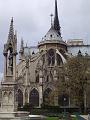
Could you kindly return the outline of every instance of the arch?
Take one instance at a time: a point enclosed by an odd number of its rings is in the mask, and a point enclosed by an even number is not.
[[[53,66],[55,63],[55,50],[53,49],[49,49],[47,53],[48,62],[48,66],[49,65]]]
[[[31,90],[29,97],[29,104],[31,104],[31,105],[36,107],[39,106],[39,93],[35,88]]]
[[[17,97],[18,101],[18,106],[20,109],[23,105],[23,93],[19,88],[18,91],[18,99]]]
[[[58,96],[58,104],[61,106],[69,106],[69,98],[68,94],[62,94]]]
[[[50,88],[48,88],[44,91],[43,96],[43,100],[44,104],[47,104],[45,105],[49,104],[49,96],[52,91]]]

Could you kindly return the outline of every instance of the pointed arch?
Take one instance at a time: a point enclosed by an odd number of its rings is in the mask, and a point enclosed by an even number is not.
[[[29,95],[29,103],[34,106],[39,106],[39,93],[35,87],[34,89],[32,89]]]
[[[43,100],[44,104],[48,104],[49,102],[49,96],[52,91],[50,88],[48,88],[44,91],[43,96]]]
[[[18,90],[18,106],[20,109],[23,105],[23,93],[19,88]]]
[[[49,49],[47,53],[48,65],[49,65],[53,66],[55,63],[55,50],[53,49]]]

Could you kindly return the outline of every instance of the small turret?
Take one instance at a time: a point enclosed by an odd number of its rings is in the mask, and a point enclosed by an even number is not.
[[[11,20],[10,27],[8,37],[8,41],[9,43],[13,42],[14,37],[14,33],[13,22],[13,16]]]

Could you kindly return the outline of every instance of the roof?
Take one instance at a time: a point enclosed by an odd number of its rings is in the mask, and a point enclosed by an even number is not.
[[[62,38],[58,33],[53,27],[51,27],[44,37],[43,36],[42,40],[58,40],[62,41]]]

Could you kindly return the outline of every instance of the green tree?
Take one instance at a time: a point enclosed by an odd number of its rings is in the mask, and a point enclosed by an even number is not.
[[[90,77],[89,68],[90,70],[90,58],[87,56],[77,55],[79,56],[73,57],[67,60],[67,62],[64,66],[64,71],[66,78],[65,82],[65,86],[70,90],[70,95],[75,101],[80,108],[84,108],[85,111],[86,109],[86,92],[88,80]]]
[[[79,55],[71,58],[68,58],[67,62],[62,66],[62,69],[57,69],[59,70],[58,73],[59,76],[58,81],[54,82],[54,85],[56,89],[50,94],[49,98],[51,105],[54,105],[53,97],[55,97],[59,95],[61,93],[68,94],[71,99],[75,105],[75,106],[77,105],[80,109],[80,110],[84,109],[82,110],[86,111],[86,96],[87,86],[89,85],[90,73],[90,57],[88,56],[82,56],[81,54],[77,54]]]

